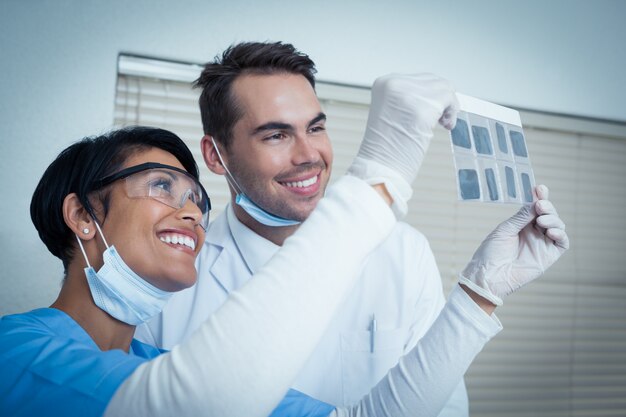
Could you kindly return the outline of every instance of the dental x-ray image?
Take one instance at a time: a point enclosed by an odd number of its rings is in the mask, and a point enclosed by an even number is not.
[[[532,189],[536,185],[519,113],[515,110],[461,94],[457,94],[460,106],[456,127],[450,132],[458,192],[458,199],[462,201],[476,201],[492,203],[529,203],[533,201]]]

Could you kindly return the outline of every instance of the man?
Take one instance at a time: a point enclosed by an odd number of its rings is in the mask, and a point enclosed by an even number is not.
[[[212,223],[197,263],[199,278],[197,285],[172,297],[161,316],[139,331],[138,336],[161,347],[168,349],[184,340],[238,288],[269,260],[283,243],[309,215],[323,195],[329,180],[333,154],[325,126],[326,119],[314,90],[314,62],[290,45],[278,43],[242,43],[229,48],[214,62],[208,64],[195,84],[202,89],[200,104],[205,136],[201,142],[204,161],[212,172],[225,176],[231,187],[232,200],[225,212]],[[351,295],[337,313],[334,321],[293,387],[323,401],[336,405],[350,405],[365,395],[405,353],[413,347],[431,325],[444,304],[441,280],[432,252],[425,237],[410,226],[400,223],[385,242],[370,256]],[[467,396],[463,382],[459,380],[459,386],[440,415],[463,416],[468,414]],[[402,108],[396,114],[379,114],[368,122],[386,124],[385,128],[395,129],[395,117],[401,118]],[[438,88],[448,97],[451,90],[445,85]],[[406,195],[410,190],[396,188],[395,193]],[[405,212],[407,207],[397,206],[396,211]],[[441,115],[445,106],[435,109]],[[370,134],[376,134],[380,130],[372,128]],[[368,155],[375,159],[385,155]]]

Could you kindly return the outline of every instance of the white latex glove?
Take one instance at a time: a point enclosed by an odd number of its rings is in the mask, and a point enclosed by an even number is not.
[[[416,176],[433,135],[433,129],[438,122],[448,130],[454,128],[459,106],[454,90],[449,82],[432,74],[416,74],[412,75],[390,74],[377,78],[372,88],[372,97],[366,129],[358,154],[348,172],[364,180],[370,184],[384,183],[394,201],[393,209],[397,216],[403,216],[407,210],[407,203],[412,194],[411,184]]]
[[[524,206],[513,216],[496,227],[481,244],[459,278],[460,282],[496,305],[502,305],[502,297],[508,295],[538,277],[560,257],[569,247],[569,239],[565,231],[565,225],[558,215],[553,205],[548,199],[549,189],[544,185],[539,185],[534,189],[538,199],[532,204]]]

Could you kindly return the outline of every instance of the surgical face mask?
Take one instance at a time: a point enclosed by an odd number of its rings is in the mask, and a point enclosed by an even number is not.
[[[237,193],[235,202],[254,219],[258,222],[267,226],[276,227],[290,226],[302,223],[299,221],[283,218],[270,213],[266,211],[255,203],[247,196],[243,192],[241,188],[227,167],[222,158],[216,143],[211,136],[211,139],[219,159],[227,174],[227,180],[235,190]]]
[[[114,246],[108,245],[96,220],[96,227],[102,237],[107,248],[103,254],[103,265],[97,273],[90,265],[85,252],[80,238],[76,236],[79,246],[88,265],[84,270],[91,293],[96,305],[116,319],[132,325],[139,325],[161,312],[163,308],[173,293],[161,290],[144,280],[127,266],[118,253]]]

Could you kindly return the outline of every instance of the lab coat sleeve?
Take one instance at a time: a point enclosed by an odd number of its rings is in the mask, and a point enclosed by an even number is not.
[[[105,415],[162,416],[196,416],[200,415],[231,416],[268,416],[280,401],[317,344],[339,305],[352,287],[365,258],[390,232],[395,222],[392,212],[374,190],[364,182],[354,177],[344,176],[328,189],[326,196],[294,235],[287,239],[280,251],[244,286],[236,292],[184,343],[175,347],[171,352],[141,366],[125,381],[109,403]]]
[[[413,350],[400,359],[399,363],[355,406],[337,409],[331,413],[331,417],[400,417],[409,416],[432,417],[437,416],[441,409],[476,356],[488,341],[503,328],[495,315],[488,316],[457,284],[444,308],[432,326]]]

